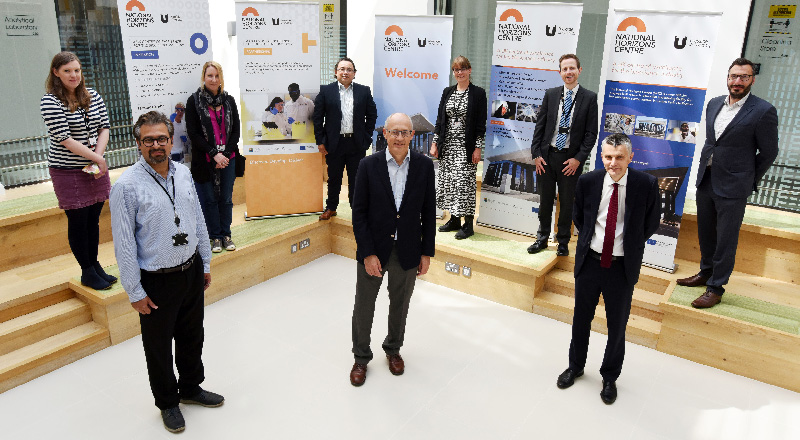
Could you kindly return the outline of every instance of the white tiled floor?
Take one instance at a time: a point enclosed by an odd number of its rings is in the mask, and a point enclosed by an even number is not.
[[[565,368],[570,326],[432,284],[419,281],[412,303],[403,353],[407,366],[404,376],[392,377],[380,352],[388,301],[383,294],[377,306],[373,345],[376,355],[363,388],[353,388],[347,377],[353,361],[350,351],[350,323],[355,280],[355,261],[330,255],[207,307],[206,312],[205,387],[226,395],[226,405],[217,409],[181,406],[188,425],[181,438],[206,439],[453,439],[676,439],[775,440],[800,438],[800,398],[797,394],[629,343],[617,402],[610,407],[601,403],[599,367],[606,336],[593,333],[586,375],[567,391],[555,388],[556,376]],[[140,337],[102,351],[0,395],[0,439],[146,439],[173,438],[163,427],[149,391]]]

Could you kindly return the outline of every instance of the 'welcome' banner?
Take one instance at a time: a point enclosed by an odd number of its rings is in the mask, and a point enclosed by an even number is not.
[[[662,218],[660,228],[645,245],[644,264],[671,271],[674,269],[674,257],[691,166],[696,146],[695,138],[702,115],[721,14],[616,10],[609,19],[609,26],[614,26],[607,41],[609,57],[605,95],[598,146],[609,133],[621,132],[629,135],[633,145],[634,155],[631,167],[648,172],[658,178],[662,205]],[[598,152],[596,167],[603,167]]]
[[[537,233],[539,201],[534,163],[531,154],[531,147],[537,112],[542,103],[545,90],[552,87],[564,85],[559,73],[558,59],[562,54],[575,52],[582,13],[582,4],[550,3],[525,3],[497,2],[490,90],[488,100],[489,108],[479,223],[529,235]]]
[[[380,131],[386,118],[393,113],[402,112],[411,116],[416,134],[411,144],[411,148],[423,154],[428,154],[438,109],[439,99],[444,88],[449,85],[450,63],[453,21],[452,16],[379,16],[375,16],[375,41],[373,93],[378,112],[377,131],[374,144],[376,151],[385,148],[386,142]]]
[[[174,2],[165,0],[117,0],[123,46],[125,51],[125,61],[132,116],[134,121],[144,112],[157,110],[167,115],[172,114],[177,103],[185,103],[187,99],[200,85],[201,69],[205,62],[213,59],[210,37],[210,20],[207,0],[196,0],[190,12],[173,6]]]
[[[246,192],[247,218],[290,215],[322,211],[322,159],[313,135],[313,101],[319,90],[320,79],[319,22],[319,3],[236,2],[238,54],[241,96],[240,109],[244,147],[242,151],[247,158],[245,188]]]

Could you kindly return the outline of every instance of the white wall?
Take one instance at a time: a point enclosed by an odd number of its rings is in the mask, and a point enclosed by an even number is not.
[[[750,7],[751,0],[673,0],[667,4],[660,0],[611,0],[609,7],[609,17],[614,9],[657,10],[710,12],[723,12],[722,19],[716,45],[704,107],[711,98],[727,93],[726,75],[730,63],[741,55]],[[706,114],[704,109],[702,119],[698,129],[697,146],[690,176],[687,198],[694,200],[696,189],[695,184],[697,164],[705,137]],[[601,76],[601,89],[598,94],[600,100],[599,104],[602,108],[603,87],[605,83],[605,75]],[[608,49],[606,46],[602,71],[607,71]],[[609,35],[614,29],[614,24],[608,22],[606,40],[608,42]]]

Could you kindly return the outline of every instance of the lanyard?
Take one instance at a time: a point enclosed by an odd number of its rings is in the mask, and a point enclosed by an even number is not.
[[[180,219],[177,213],[175,202],[175,187],[174,176],[171,177],[172,181],[173,189],[173,193],[171,197],[167,190],[158,180],[153,174],[149,173],[150,172],[145,169],[147,173],[158,185],[162,189],[169,199],[173,207],[174,214],[176,226],[180,232]],[[144,165],[141,166],[144,168]]]

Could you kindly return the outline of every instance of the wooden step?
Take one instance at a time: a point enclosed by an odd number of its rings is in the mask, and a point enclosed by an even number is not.
[[[574,298],[574,290],[575,286],[573,273],[558,269],[553,269],[546,275],[544,289],[545,290]],[[634,290],[632,305],[633,308],[639,308],[657,315],[661,315],[660,304],[665,296],[661,294],[649,291],[640,288],[638,283]],[[660,320],[658,316],[651,316],[651,313],[644,314],[651,319]]]
[[[93,322],[89,322],[6,354],[0,357],[0,393],[68,364],[111,345],[108,330]]]
[[[91,321],[92,317],[88,304],[76,298],[72,298],[10,320],[0,324],[0,356],[10,353],[23,347],[37,342]]]
[[[543,290],[534,298],[533,309],[535,313],[568,323],[572,323],[574,304],[574,299],[554,292]],[[628,322],[625,340],[654,349],[657,344],[661,326],[659,321],[636,315],[632,313]],[[592,323],[592,330],[602,333],[607,334],[607,328],[604,305],[598,304],[595,317]]]
[[[54,287],[23,296],[14,298],[5,303],[0,304],[0,323],[2,323],[38,310],[67,300],[75,297],[74,293],[69,289],[62,286],[54,286]]]

